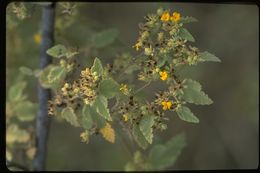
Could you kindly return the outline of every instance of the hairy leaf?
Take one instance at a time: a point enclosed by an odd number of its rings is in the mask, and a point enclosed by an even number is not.
[[[93,65],[91,69],[92,74],[94,72],[98,73],[97,74],[97,75],[102,76],[103,72],[103,69],[101,61],[97,58],[95,58],[94,61]]]
[[[93,120],[91,115],[92,111],[91,113],[91,107],[88,105],[84,105],[82,109],[82,115],[81,113],[82,118],[82,122],[81,123],[84,128],[88,130],[89,129],[91,128],[93,124]]]
[[[30,75],[29,76],[33,75],[33,72],[30,68],[22,66],[22,67],[19,68],[20,72],[21,72],[26,75]]]
[[[21,121],[31,121],[35,118],[37,111],[36,105],[29,101],[22,101],[24,102],[19,102],[15,107],[16,114],[18,119]]]
[[[186,23],[195,22],[199,21],[195,18],[190,16],[185,16],[187,17],[181,17],[180,21],[179,22],[181,23]]]
[[[67,107],[63,109],[61,113],[61,116],[68,122],[72,125],[76,127],[80,126],[79,125],[76,114],[75,114],[74,110],[70,107]]]
[[[152,126],[154,123],[154,116],[150,115],[146,115],[144,116],[143,116],[140,122],[140,129],[143,134],[143,135],[147,141],[151,144],[152,143],[153,135],[153,131]]]
[[[114,97],[118,92],[119,94],[119,86],[114,80],[110,79],[105,79],[101,81],[99,86],[99,90],[101,94],[108,98],[108,99]]]
[[[60,44],[54,46],[53,47],[48,49],[46,53],[51,56],[55,58],[60,58],[64,56],[66,56],[67,50],[65,46]]]
[[[205,52],[199,53],[199,55],[200,61],[204,62],[205,61],[220,62],[222,61],[219,59],[219,58],[212,54],[206,51]]]
[[[194,38],[187,29],[183,28],[180,28],[179,34],[179,38],[180,37],[183,39],[185,39],[189,41],[193,42],[196,40]]]
[[[109,111],[110,110],[106,107],[108,106],[107,98],[102,95],[100,95],[96,97],[96,100],[94,104],[96,108],[96,111],[104,118],[109,121],[112,121]]]
[[[137,143],[142,149],[146,149],[148,145],[148,143],[144,136],[143,135],[138,125],[134,124],[133,126],[132,133],[134,138]]]
[[[26,97],[23,95],[23,91],[26,86],[26,83],[24,82],[19,82],[14,85],[12,86],[11,87],[8,91],[8,99],[11,101],[20,101],[24,99]]]
[[[178,117],[184,121],[190,122],[193,123],[199,123],[199,119],[192,113],[188,107],[184,106],[180,106],[176,111],[178,116],[180,116]]]

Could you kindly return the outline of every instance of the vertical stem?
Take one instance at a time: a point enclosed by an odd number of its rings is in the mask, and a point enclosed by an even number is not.
[[[36,120],[36,147],[37,149],[35,157],[33,163],[33,170],[37,171],[41,171],[45,170],[45,164],[47,149],[47,145],[48,131],[50,123],[50,120],[48,116],[48,100],[50,99],[51,95],[50,89],[44,89],[39,83],[38,85],[38,95],[39,107],[38,114]],[[43,7],[42,19],[42,38],[40,54],[40,69],[42,69],[51,63],[52,60],[50,56],[46,54],[46,50],[53,46],[54,40],[54,25],[55,9],[55,5],[56,4],[52,3],[49,5],[47,5]]]

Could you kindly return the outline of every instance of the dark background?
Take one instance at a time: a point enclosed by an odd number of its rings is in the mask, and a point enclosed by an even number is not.
[[[138,36],[138,23],[144,21],[144,16],[148,13],[154,13],[161,6],[168,7],[173,11],[178,11],[184,16],[193,16],[200,22],[186,24],[186,28],[192,33],[196,41],[193,45],[204,51],[209,51],[221,59],[223,63],[205,63],[192,67],[186,72],[186,76],[195,79],[201,83],[204,90],[215,103],[209,106],[189,106],[194,113],[200,120],[200,124],[192,124],[182,121],[174,114],[169,114],[168,129],[158,135],[162,141],[166,141],[183,130],[187,137],[187,146],[176,162],[170,169],[188,170],[193,169],[236,169],[257,168],[259,161],[259,75],[259,8],[255,5],[193,3],[80,3],[78,9],[78,16],[73,20],[73,24],[64,30],[60,37],[57,36],[57,43],[75,45],[83,49],[86,45],[92,31],[100,31],[107,28],[117,28],[120,33],[116,42],[108,47],[99,50],[92,55],[97,55],[105,62],[111,62],[117,53],[127,51],[134,54],[133,46]],[[110,144],[98,136],[91,137],[89,145],[81,142],[79,136],[81,129],[75,128],[64,122],[60,122],[53,119],[51,125],[48,146],[47,170],[122,170],[126,162],[131,159],[129,154],[124,149],[118,134],[115,144]],[[39,50],[39,45],[34,43],[33,34],[40,30],[41,8],[37,7],[33,16],[29,19],[22,21],[15,27],[7,30],[7,88],[10,86],[19,72],[18,68],[23,65],[34,69],[38,68]],[[29,86],[26,90],[30,96],[29,98],[37,102],[36,82],[35,78],[28,78]],[[90,55],[82,55],[82,59],[87,62],[95,58]],[[162,86],[158,84],[150,90],[158,89]],[[57,17],[61,14],[57,12]]]

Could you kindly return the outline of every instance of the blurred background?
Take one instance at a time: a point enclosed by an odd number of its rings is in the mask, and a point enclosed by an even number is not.
[[[203,63],[190,68],[184,75],[200,82],[204,90],[215,103],[208,106],[189,106],[194,114],[199,117],[201,123],[197,124],[186,123],[174,115],[169,114],[168,129],[156,136],[163,142],[181,132],[185,132],[187,137],[187,145],[175,164],[168,169],[181,170],[226,169],[242,169],[257,168],[259,161],[259,52],[259,11],[256,5],[194,3],[79,3],[77,14],[72,20],[68,19],[68,27],[63,24],[57,25],[56,42],[67,45],[77,46],[86,52],[81,55],[81,60],[87,63],[92,63],[93,57],[98,56],[104,63],[112,62],[116,55],[125,52],[135,53],[132,47],[138,37],[138,23],[143,22],[146,14],[155,12],[160,7],[165,7],[179,12],[184,16],[194,16],[199,22],[187,24],[185,26],[195,38],[196,42],[191,44],[203,51],[209,51],[221,59],[223,63]],[[69,170],[116,171],[123,170],[125,163],[131,159],[129,153],[124,150],[119,134],[115,144],[110,144],[99,136],[92,136],[89,144],[81,143],[79,135],[82,130],[73,127],[65,122],[60,122],[52,119],[48,143],[47,170]],[[38,68],[39,50],[40,45],[35,43],[34,35],[40,32],[41,24],[41,7],[36,6],[33,10],[33,15],[29,18],[12,25],[7,24],[6,39],[7,60],[6,69],[7,75],[6,80],[8,89],[17,78],[20,66],[26,66],[34,69]],[[91,34],[108,28],[116,28],[119,32],[117,39],[112,45],[89,53],[88,42]],[[30,100],[37,102],[37,82],[35,78],[27,77],[28,85],[26,90]],[[161,85],[156,83],[150,90],[160,89]],[[62,14],[57,8],[56,19],[61,18]]]

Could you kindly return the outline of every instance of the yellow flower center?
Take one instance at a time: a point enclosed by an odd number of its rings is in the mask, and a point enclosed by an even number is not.
[[[170,19],[175,22],[176,22],[180,20],[180,13],[176,12],[174,12]]]
[[[163,80],[163,81],[167,79],[168,77],[168,73],[165,71],[161,71],[159,72],[161,80]]]
[[[164,12],[161,17],[161,20],[164,21],[169,21],[170,17],[170,16],[169,12]]]
[[[38,33],[36,34],[34,34],[34,39],[35,43],[40,44],[40,43],[42,39],[41,35]]]
[[[166,110],[171,108],[172,104],[172,102],[170,101],[162,101],[162,103],[161,103],[163,107],[163,110]]]

